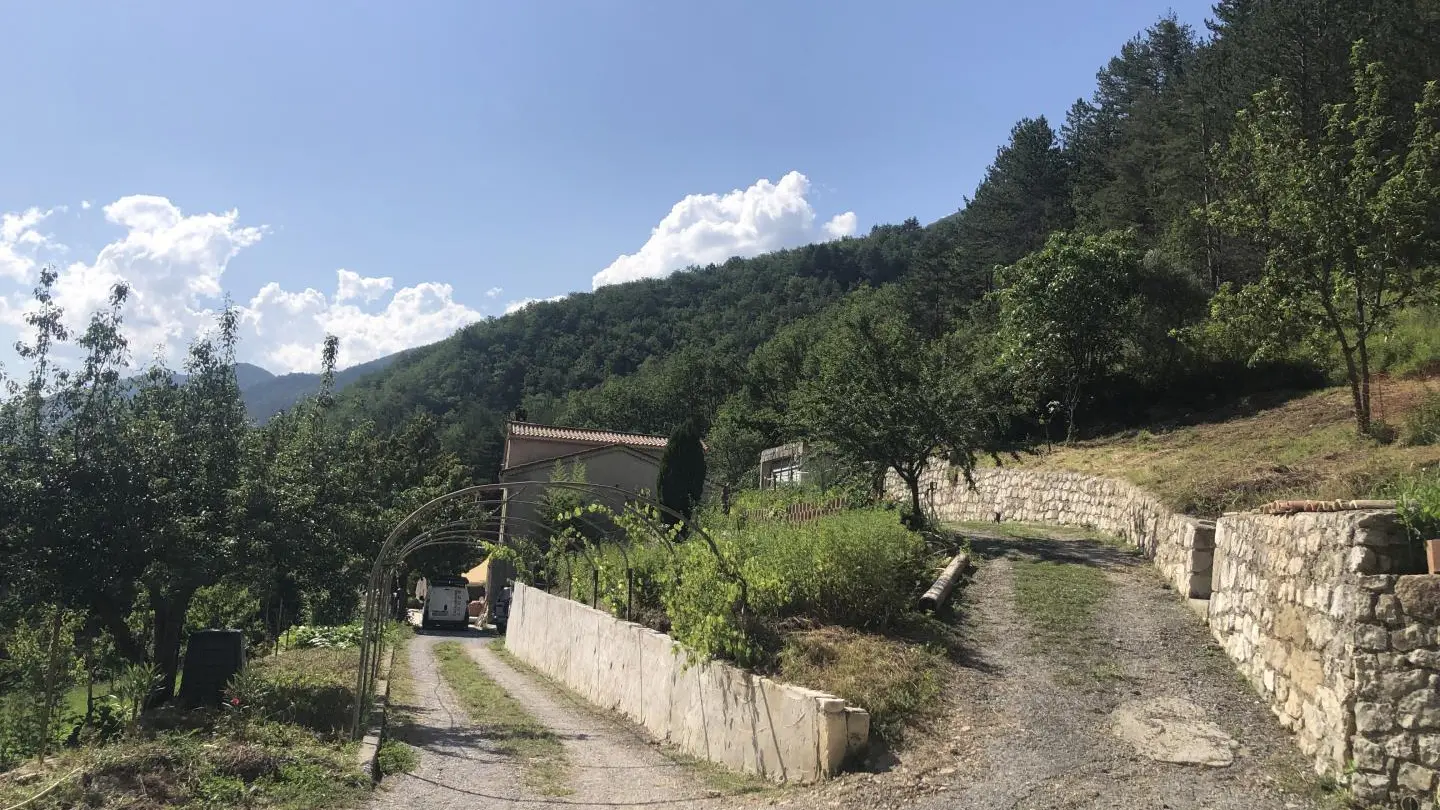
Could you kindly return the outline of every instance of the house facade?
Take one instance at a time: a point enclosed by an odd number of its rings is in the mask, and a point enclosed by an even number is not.
[[[616,511],[622,510],[629,499],[642,494],[653,497],[661,460],[668,438],[660,436],[542,425],[525,422],[507,422],[500,483],[504,484],[505,498],[501,513],[500,539],[503,544],[508,537],[526,537],[543,530],[539,503],[558,466],[569,468],[577,464],[584,466],[586,483],[613,489],[586,496],[585,501],[602,503]],[[488,592],[496,593],[513,579],[514,573],[507,564],[498,561],[488,569]]]
[[[760,456],[760,489],[774,489],[780,486],[807,484],[808,471],[805,466],[808,448],[804,441],[787,444],[763,450]]]

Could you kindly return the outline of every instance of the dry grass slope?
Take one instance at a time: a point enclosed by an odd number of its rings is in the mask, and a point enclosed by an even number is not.
[[[1025,468],[1072,471],[1124,479],[1148,489],[1178,511],[1205,516],[1249,508],[1280,498],[1350,499],[1377,496],[1396,478],[1440,465],[1440,445],[1406,446],[1399,442],[1386,445],[1356,434],[1351,417],[1349,388],[1331,388],[1239,414],[1201,415],[1194,423],[1165,429],[1130,431],[1085,442],[1005,463]],[[1397,427],[1432,393],[1440,390],[1440,380],[1380,380],[1375,417]]]

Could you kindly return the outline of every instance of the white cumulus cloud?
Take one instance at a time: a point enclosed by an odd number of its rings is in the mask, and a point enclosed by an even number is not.
[[[60,268],[54,292],[72,330],[81,328],[90,314],[106,305],[111,287],[123,280],[132,290],[123,315],[132,355],[142,363],[155,354],[177,365],[189,340],[212,325],[227,289],[223,278],[231,259],[265,239],[266,226],[242,224],[238,212],[187,214],[164,196],[131,195],[101,207],[108,222],[123,229],[123,235],[101,248],[91,261],[74,261]],[[272,281],[249,296],[235,295],[242,321],[240,356],[278,372],[318,369],[325,334],[336,334],[341,340],[341,365],[350,365],[443,338],[482,315],[456,301],[449,284],[425,282],[397,289],[393,278],[338,269],[332,294],[313,289],[289,290]],[[37,251],[62,252],[66,247],[35,229],[51,212],[33,208],[0,216],[0,345],[24,337],[24,315],[33,305],[28,295],[38,276]]]
[[[652,231],[650,237],[636,253],[622,255],[592,278],[593,287],[667,275],[688,266],[723,262],[733,256],[748,257],[801,244],[852,235],[856,228],[856,215],[852,212],[840,213],[817,227],[817,214],[807,197],[811,185],[806,175],[793,170],[774,183],[762,178],[746,189],[736,189],[724,194],[691,194],[679,201]]]
[[[485,293],[486,297],[491,298],[497,297],[501,293],[503,292],[503,288],[498,286],[488,289]]]
[[[336,272],[338,277],[336,300],[343,301],[357,298],[367,302],[375,301],[393,289],[393,279],[389,277],[362,277],[357,273],[342,268]]]
[[[342,269],[337,274],[337,292],[331,297],[311,288],[296,292],[285,291],[275,282],[265,285],[244,308],[244,320],[253,327],[263,352],[258,363],[273,370],[310,371],[319,370],[324,336],[332,333],[340,338],[341,366],[360,363],[412,347],[441,340],[482,317],[480,313],[454,300],[454,290],[448,283],[424,282],[397,290],[382,307],[365,307],[353,302],[358,298],[367,302],[374,299],[353,294],[357,290],[383,290],[374,297],[379,298],[394,285],[390,278],[366,278]]]
[[[29,280],[37,265],[37,254],[40,248],[52,246],[50,238],[37,230],[37,226],[58,209],[41,210],[37,207],[32,207],[21,212],[0,214],[0,276],[23,282]]]
[[[88,200],[81,200],[80,206],[82,210],[88,210],[92,207],[92,203]]]

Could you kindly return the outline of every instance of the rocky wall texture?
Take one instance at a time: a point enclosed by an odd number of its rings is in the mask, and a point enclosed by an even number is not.
[[[1361,578],[1397,568],[1396,551],[1405,547],[1405,537],[1391,512],[1348,512],[1285,515],[1227,514],[1217,524],[1214,585],[1209,612],[1211,631],[1241,672],[1268,701],[1282,724],[1294,733],[1301,750],[1314,758],[1317,770],[1340,775],[1348,762],[1356,692],[1353,649],[1357,623],[1369,608],[1371,593],[1361,586]]]
[[[1360,576],[1361,602],[1354,630],[1354,725],[1351,732],[1352,793],[1364,802],[1394,802],[1410,795],[1426,805],[1437,798],[1437,782],[1440,778],[1440,576],[1422,575],[1400,576]]]
[[[868,744],[869,714],[832,695],[774,681],[718,662],[691,663],[682,648],[668,636],[581,604],[516,582],[506,642],[510,652],[605,709],[616,711],[645,727],[658,738],[701,758],[781,782],[810,782],[836,774],[849,760],[861,758]]]
[[[1195,598],[1208,598],[1211,575],[1214,523],[1171,512],[1151,494],[1126,482],[1074,473],[995,468],[975,470],[970,487],[959,470],[937,462],[923,476],[920,487],[922,499],[934,519],[942,521],[1017,521],[1081,526],[1119,537],[1141,549],[1180,594]],[[892,472],[887,478],[887,491],[899,501],[908,502],[905,486]]]

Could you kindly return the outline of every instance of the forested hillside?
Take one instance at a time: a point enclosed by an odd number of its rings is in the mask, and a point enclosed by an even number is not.
[[[1384,357],[1356,350],[1394,321],[1425,322],[1421,251],[1402,260],[1408,286],[1385,287],[1392,275],[1359,273],[1360,320],[1326,321],[1327,296],[1345,295],[1344,279],[1308,285],[1304,245],[1286,244],[1283,211],[1306,200],[1285,197],[1284,164],[1317,172],[1305,182],[1333,184],[1312,201],[1333,211],[1337,228],[1355,220],[1340,204],[1373,186],[1354,240],[1384,251],[1372,225],[1384,219],[1417,223],[1406,244],[1433,247],[1434,220],[1423,188],[1410,187],[1403,212],[1378,191],[1387,175],[1347,170],[1371,158],[1422,185],[1429,181],[1424,120],[1434,109],[1416,109],[1426,82],[1440,75],[1440,3],[1393,0],[1224,0],[1203,32],[1165,16],[1126,44],[1098,73],[1092,97],[1078,100],[1057,125],[1039,115],[1018,122],[974,193],[956,189],[959,212],[923,228],[917,221],[875,228],[868,236],[795,249],[576,295],[472,326],[357,383],[342,399],[345,411],[391,429],[419,410],[441,419],[445,446],[461,455],[476,478],[488,478],[497,468],[501,423],[518,406],[532,419],[666,433],[692,412],[717,423],[719,446],[742,463],[758,445],[808,432],[795,418],[794,390],[836,313],[806,322],[860,286],[885,287],[887,303],[921,342],[945,339],[952,355],[1030,370],[1025,383],[985,378],[1011,392],[1001,432],[1082,431],[1145,418],[1153,407],[1220,398],[1239,388],[1353,378],[1361,402],[1360,373],[1424,364],[1424,346],[1386,341]],[[1091,249],[1077,242],[1023,264],[1055,234],[1117,234],[1104,248],[1120,267],[1103,351],[1085,358],[1086,374],[1067,380],[1021,319],[1057,317],[1055,312],[1027,314],[1016,297],[1020,275],[1045,288],[1060,263]],[[1278,143],[1300,150],[1266,165],[1262,151]],[[1309,298],[1284,301],[1285,288]]]

